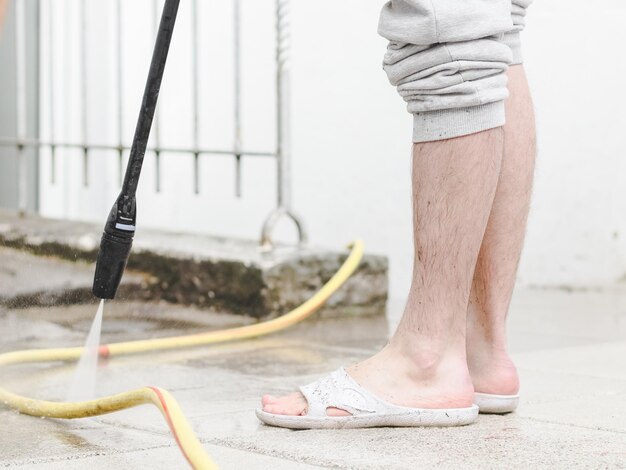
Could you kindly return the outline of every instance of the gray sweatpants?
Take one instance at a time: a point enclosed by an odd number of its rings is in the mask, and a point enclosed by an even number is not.
[[[504,125],[504,99],[508,96],[506,72],[508,65],[522,63],[519,35],[525,24],[526,9],[533,0],[390,0],[384,6],[380,16],[379,33],[389,41],[383,64],[390,81],[408,104],[408,111],[414,115],[413,142],[425,142],[461,136]]]

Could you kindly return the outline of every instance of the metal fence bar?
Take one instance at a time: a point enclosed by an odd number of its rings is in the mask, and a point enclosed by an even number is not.
[[[290,140],[291,136],[290,127],[290,80],[289,55],[291,46],[290,15],[290,0],[276,0],[275,9],[276,43],[276,142],[277,172],[277,208],[269,214],[263,225],[260,243],[262,248],[270,251],[273,247],[272,233],[279,220],[284,217],[290,218],[297,228],[300,243],[304,244],[307,240],[306,230],[301,220],[293,211],[291,207],[291,169],[290,165],[291,151]]]
[[[276,0],[276,97],[276,118],[277,172],[277,203],[279,207],[288,208],[291,202],[289,189],[290,175],[290,161],[290,136],[287,126],[289,118],[289,81],[290,77],[289,73],[290,31],[290,13],[288,0]]]
[[[69,148],[82,149],[85,144],[76,142],[54,142],[42,140],[34,138],[10,138],[0,137],[0,146],[22,147],[51,147],[52,145],[62,148]],[[197,149],[186,147],[159,147],[158,150],[162,152],[183,153],[193,154],[197,151],[200,155],[234,155],[233,150],[217,149],[205,149],[201,148]],[[126,145],[119,146],[119,145],[95,143],[88,143],[87,145],[90,149],[101,150],[119,150],[120,148],[124,151],[131,149]],[[276,157],[275,153],[271,152],[242,150],[241,155],[251,157]],[[158,149],[154,146],[149,146],[146,150],[154,152]]]
[[[242,144],[241,121],[241,4],[240,0],[233,0],[233,10],[234,16],[233,21],[234,29],[233,27],[234,42],[233,46],[234,64],[234,143],[233,143],[235,159],[235,191],[236,197],[241,197],[242,193],[241,182],[241,148]]]
[[[19,140],[26,139],[27,127],[26,72],[25,25],[25,5],[23,1],[14,1],[15,25],[16,78],[16,134]],[[23,215],[27,212],[28,196],[28,166],[25,151],[25,146],[18,143],[16,147],[18,159],[18,209],[20,214]]]
[[[200,193],[199,173],[199,153],[197,149],[199,148],[199,111],[198,107],[199,91],[199,74],[198,63],[199,59],[198,42],[198,15],[197,0],[192,0],[192,85],[193,129],[193,146],[194,150],[193,159],[194,191],[195,195]]]
[[[276,151],[246,151],[242,145],[242,89],[241,0],[233,0],[233,56],[234,88],[233,149],[201,148],[200,135],[199,17],[197,0],[192,0],[192,54],[193,142],[190,147],[161,147],[159,115],[155,116],[153,133],[154,145],[147,149],[156,155],[156,189],[158,193],[161,188],[160,156],[162,152],[192,154],[194,161],[194,190],[197,195],[200,191],[199,161],[202,155],[228,155],[235,158],[235,190],[237,198],[242,196],[242,157],[276,157],[276,209],[269,214],[263,226],[261,239],[262,245],[268,248],[272,247],[271,233],[278,220],[285,215],[296,225],[301,243],[307,241],[303,224],[291,209],[291,194],[290,95],[290,79],[289,56],[291,42],[289,10],[290,0],[275,0],[276,40],[275,58],[276,66]],[[19,0],[15,3],[16,101],[16,137],[0,137],[0,146],[12,146],[18,151],[18,204],[21,214],[25,213],[28,205],[28,165],[25,149],[49,147],[51,151],[51,183],[55,185],[57,178],[57,150],[62,148],[83,149],[83,185],[89,185],[89,157],[92,150],[104,150],[117,152],[120,183],[123,177],[123,155],[130,147],[124,144],[124,106],[123,5],[121,0],[116,1],[117,116],[118,144],[89,143],[87,63],[87,13],[84,0],[80,2],[80,32],[81,118],[82,142],[57,141],[55,129],[55,55],[53,0],[50,0],[48,41],[49,63],[49,111],[50,127],[49,140],[27,137],[26,66],[25,36],[25,2]],[[153,24],[156,31],[159,17],[159,0],[153,0]]]
[[[117,101],[118,135],[118,185],[122,185],[124,175],[123,158],[124,149],[123,138],[124,134],[123,105],[123,60],[122,39],[123,35],[122,18],[122,5],[121,0],[117,0],[116,5],[116,30],[117,36],[116,47],[117,71],[116,69]]]
[[[86,0],[82,0],[78,3],[81,5],[80,10],[80,56],[81,92],[81,131],[83,142],[83,184],[86,188],[89,183],[89,147],[87,146],[88,136],[88,117],[87,104],[88,97],[87,80],[87,48],[86,41],[87,35]]]
[[[54,32],[53,1],[55,0],[48,0],[48,49],[49,97],[49,117],[50,121],[49,128],[49,137],[52,144],[50,147],[51,157],[51,166],[50,183],[54,185],[56,182],[56,145],[54,145],[55,137],[55,99],[54,86],[55,82],[54,77],[55,71]]]

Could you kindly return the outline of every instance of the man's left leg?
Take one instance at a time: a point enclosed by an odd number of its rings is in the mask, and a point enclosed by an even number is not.
[[[467,326],[467,347],[468,365],[476,392],[504,395],[515,395],[519,388],[519,381],[516,369],[508,354],[506,335],[506,320],[525,234],[526,224],[529,209],[535,157],[535,128],[533,108],[530,93],[522,65],[513,65],[508,71],[510,96],[505,105],[507,121],[504,130],[504,153],[497,191],[476,267],[468,311]]]
[[[506,123],[504,127],[504,152],[497,190],[475,272],[467,319],[467,351],[468,365],[476,392],[500,395],[516,395],[520,386],[517,371],[508,353],[506,334],[506,322],[524,239],[529,209],[536,151],[535,123],[532,99],[522,62],[520,32],[524,29],[526,11],[532,0],[512,0],[512,12],[513,30],[505,34],[505,41],[511,49],[514,60],[507,73],[509,96],[505,103]]]

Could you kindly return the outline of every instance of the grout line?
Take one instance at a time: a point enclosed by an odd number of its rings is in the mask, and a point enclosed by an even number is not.
[[[2,462],[2,465],[6,467],[19,467],[70,461],[78,461],[90,458],[106,458],[113,455],[120,455],[160,449],[177,448],[176,443],[145,447],[133,448],[134,449],[115,450],[115,448],[105,449],[99,448],[84,454],[70,455],[60,455],[48,457],[42,457],[30,460],[25,460],[10,462]],[[112,452],[107,451],[112,450]]]
[[[517,418],[535,422],[576,428],[589,430],[592,431],[606,432],[614,434],[626,434],[626,430],[620,430],[603,428],[601,427],[584,425],[571,423],[566,423],[544,419],[542,419],[526,416],[522,416],[518,415]]]
[[[288,457],[275,455],[261,449],[256,449],[244,448],[234,445],[226,440],[222,439],[215,441],[205,441],[201,439],[201,443],[212,445],[214,446],[237,451],[271,458],[288,462],[292,462],[303,465],[320,468],[343,468],[335,465],[327,465],[316,463],[312,463]]]

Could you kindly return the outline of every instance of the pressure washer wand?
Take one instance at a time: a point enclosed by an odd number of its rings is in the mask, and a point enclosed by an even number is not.
[[[119,286],[130,252],[136,227],[136,192],[156,106],[179,4],[179,0],[166,0],[164,6],[140,110],[121,193],[110,211],[104,230],[98,254],[92,292],[99,299],[113,299]]]

